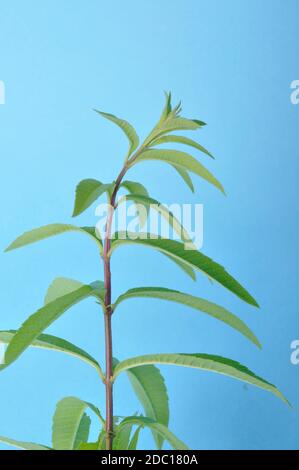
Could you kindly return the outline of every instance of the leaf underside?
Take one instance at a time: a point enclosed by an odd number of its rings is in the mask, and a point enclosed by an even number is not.
[[[205,354],[200,353],[188,354],[178,353],[180,354],[156,354],[140,356],[135,358],[128,359],[119,363],[116,367],[114,373],[114,379],[118,376],[121,371],[126,371],[132,367],[149,364],[166,364],[187,367],[209,371],[228,376],[256,386],[272,393],[285,402],[288,403],[286,399],[278,389],[273,385],[255,374],[246,367],[237,362],[230,359],[215,355]]]
[[[174,290],[158,287],[139,287],[141,288],[130,289],[119,297],[114,304],[114,310],[123,301],[127,299],[140,297],[145,298],[152,298],[170,301],[182,304],[205,313],[225,323],[246,337],[261,349],[261,344],[253,333],[242,320],[227,310],[220,306],[204,299]]]

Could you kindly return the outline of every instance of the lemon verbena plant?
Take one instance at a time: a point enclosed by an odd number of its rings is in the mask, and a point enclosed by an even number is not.
[[[180,221],[164,206],[150,196],[146,188],[141,183],[126,179],[131,168],[146,161],[158,161],[171,165],[192,191],[194,190],[190,172],[202,178],[224,193],[221,183],[195,158],[188,153],[178,150],[159,148],[161,144],[182,144],[210,157],[213,157],[203,146],[186,136],[179,135],[175,132],[201,129],[206,124],[201,121],[182,117],[180,104],[172,108],[170,92],[159,120],[144,142],[140,144],[136,131],[128,122],[113,115],[96,111],[100,115],[116,124],[126,135],[129,141],[129,148],[122,167],[115,181],[105,184],[95,179],[85,179],[77,185],[73,216],[78,216],[103,195],[107,195],[108,207],[105,232],[102,237],[95,227],[83,227],[67,224],[51,224],[25,233],[16,239],[5,251],[10,251],[52,236],[73,231],[89,237],[97,246],[103,265],[103,279],[87,284],[72,279],[56,278],[48,289],[43,306],[27,319],[19,329],[0,332],[0,341],[7,344],[3,369],[12,364],[30,346],[63,352],[84,361],[94,368],[103,384],[106,398],[106,410],[102,414],[96,405],[75,397],[66,397],[58,402],[53,418],[52,449],[67,450],[136,449],[142,428],[150,428],[156,447],[161,448],[165,440],[174,449],[187,449],[186,445],[168,429],[169,417],[168,395],[164,380],[156,364],[162,364],[187,367],[226,375],[261,388],[287,401],[276,387],[233,359],[204,353],[150,354],[118,361],[113,355],[112,320],[121,303],[133,298],[152,298],[174,302],[190,307],[221,321],[237,331],[256,346],[261,347],[258,339],[242,320],[226,309],[207,300],[174,289],[152,286],[132,288],[115,299],[112,296],[111,258],[120,246],[128,244],[140,244],[156,250],[165,255],[194,280],[195,272],[199,271],[218,283],[252,306],[258,307],[257,302],[247,290],[219,264],[196,249]],[[100,305],[105,328],[105,365],[77,346],[61,338],[43,332],[71,307],[91,296]],[[143,413],[122,418],[113,415],[113,386],[119,375],[125,372],[128,376],[133,388],[143,408]],[[141,227],[138,238],[127,232],[112,233],[115,212],[123,201],[130,201],[136,205]],[[151,207],[159,211],[167,220],[170,225],[180,236],[180,242],[141,232]],[[49,450],[48,446],[1,437],[2,442],[32,450]],[[99,425],[97,442],[89,441],[90,416],[94,416]],[[125,196],[118,198],[120,188],[125,192]]]

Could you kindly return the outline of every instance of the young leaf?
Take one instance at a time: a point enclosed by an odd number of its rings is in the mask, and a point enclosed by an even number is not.
[[[97,180],[93,179],[85,179],[80,182],[77,186],[76,191],[75,203],[73,213],[73,217],[77,216],[83,212],[89,207],[104,193],[109,191],[111,184],[104,184]]]
[[[187,185],[191,191],[193,194],[194,192],[194,186],[191,178],[188,172],[184,169],[178,166],[174,165],[172,165],[173,167],[181,177]]]
[[[167,389],[166,388],[164,379],[158,368],[152,365],[147,365],[134,368],[131,368],[127,371],[129,379],[136,394],[144,409],[146,416],[168,427],[169,417],[169,410]],[[163,444],[163,439],[160,435],[153,431],[153,436],[159,449],[161,449]]]
[[[149,195],[147,189],[141,184],[137,182],[129,181],[124,181],[121,185],[121,187],[124,187],[131,194],[138,194],[142,196],[148,197]],[[146,209],[145,212],[145,217],[143,211],[139,211],[138,208],[138,204],[136,204],[136,211],[140,220],[140,227],[142,228],[145,224],[147,220],[148,211]]]
[[[162,424],[155,421],[149,418],[140,416],[131,416],[126,418],[120,423],[119,428],[128,427],[126,426],[136,425],[142,427],[146,427],[150,429],[161,436],[161,438],[167,440],[172,447],[176,450],[188,450],[188,447],[170,431],[167,427]]]
[[[165,99],[166,99],[164,108],[163,109],[160,119],[158,123],[158,126],[162,124],[167,118],[171,112],[172,111],[171,98],[171,92],[165,92]]]
[[[169,113],[167,117],[163,122],[159,122],[146,139],[143,145],[147,147],[151,146],[156,139],[164,135],[174,131],[181,130],[196,130],[206,125],[204,122],[197,120],[184,118],[179,116],[180,108],[180,104]]]
[[[75,397],[65,397],[57,403],[55,413],[53,417],[52,438],[53,448],[57,450],[71,450],[75,449],[88,438],[89,432],[90,419],[87,420],[85,412],[86,408],[90,407],[93,411],[97,410],[94,406]]]
[[[154,238],[150,233],[140,233],[138,238],[134,239],[135,235],[127,232],[117,232],[114,237],[112,244],[111,252],[115,250],[119,245],[128,244],[139,244],[157,249],[161,252],[183,261],[194,269],[202,271],[210,277],[210,278],[215,280],[246,302],[254,306],[259,306],[255,300],[244,287],[229,274],[222,266],[215,262],[210,258],[198,251],[185,250],[184,244],[173,240],[164,239],[160,237]]]
[[[176,218],[172,212],[167,209],[167,207],[162,204],[158,201],[150,197],[137,194],[132,194],[125,196],[125,200],[132,200],[139,204],[141,204],[149,209],[153,209],[160,213],[177,234],[187,245],[189,249],[196,249],[195,245],[193,244],[191,239],[188,233],[177,218]]]
[[[24,233],[15,240],[6,248],[5,252],[6,252],[34,243],[47,238],[71,231],[80,232],[89,236],[95,241],[100,248],[100,251],[102,251],[102,243],[100,239],[95,236],[94,228],[86,227],[78,227],[68,224],[51,224],[38,228],[32,230]]]
[[[117,364],[113,375],[114,381],[121,372],[140,365],[157,364],[166,364],[187,367],[209,371],[225,375],[250,384],[270,392],[275,395],[283,401],[289,403],[286,399],[276,387],[262,378],[256,375],[246,367],[237,362],[230,359],[214,355],[197,353],[193,354],[184,354],[180,353],[176,354],[154,354],[141,356],[123,361]]]
[[[8,365],[15,361],[31,344],[40,334],[56,320],[67,310],[72,306],[84,299],[90,296],[94,296],[98,297],[100,288],[97,283],[88,285],[84,285],[76,290],[60,297],[41,308],[27,319],[11,340],[6,351],[5,358],[5,364]]]
[[[32,450],[32,451],[36,450],[40,451],[41,450],[51,450],[50,448],[39,444],[28,442],[20,441],[9,438],[2,436],[0,436],[0,442],[16,447],[23,450]]]
[[[58,352],[62,352],[66,354],[77,358],[87,363],[96,369],[99,373],[102,379],[104,379],[104,375],[97,361],[90,355],[85,351],[66,340],[52,335],[44,334],[40,334],[36,339],[31,342],[30,346],[43,349],[52,350]],[[7,331],[0,331],[0,343],[9,344],[17,332],[17,330],[11,330]],[[9,364],[0,365],[0,370],[5,368]]]
[[[224,195],[225,193],[224,188],[218,180],[200,163],[193,157],[187,153],[175,150],[166,150],[162,149],[158,150],[150,150],[145,150],[139,155],[137,159],[132,162],[131,166],[143,161],[151,161],[149,160],[161,161],[179,167],[196,174],[219,189]]]
[[[130,143],[130,146],[128,151],[127,158],[136,150],[139,144],[139,138],[133,126],[126,121],[122,119],[120,119],[115,116],[114,115],[102,112],[95,109],[96,112],[105,118],[111,121],[121,128],[126,135]]]
[[[261,344],[253,333],[242,320],[222,307],[206,300],[177,291],[159,287],[142,287],[140,288],[130,289],[125,293],[118,297],[118,298],[114,305],[113,310],[115,311],[116,307],[123,301],[130,298],[142,297],[153,298],[171,301],[185,305],[205,313],[225,323],[233,328],[246,337],[261,349]]]
[[[153,141],[151,145],[155,146],[167,143],[180,143],[195,148],[209,156],[214,159],[213,155],[206,149],[201,145],[195,141],[189,138],[183,136],[175,135],[166,135],[161,137],[160,137]]]

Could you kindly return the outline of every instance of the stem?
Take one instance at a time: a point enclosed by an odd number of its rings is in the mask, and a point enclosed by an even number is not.
[[[105,301],[105,345],[106,367],[105,381],[106,395],[106,450],[112,450],[113,442],[113,384],[112,380],[113,372],[113,354],[112,331],[112,324],[111,319],[113,312],[111,305],[112,295],[112,288],[110,262],[111,234],[113,217],[116,206],[116,197],[123,178],[130,166],[136,159],[141,152],[146,148],[143,143],[131,158],[130,160],[126,162],[119,175],[115,183],[114,189],[111,196],[109,212],[107,216],[103,253],[104,269]]]
[[[112,332],[112,325],[111,319],[113,312],[111,305],[112,293],[110,258],[109,252],[111,247],[111,233],[113,217],[115,209],[115,203],[117,194],[122,180],[128,168],[125,166],[120,173],[116,181],[114,189],[111,198],[109,212],[107,217],[103,255],[104,267],[105,301],[105,311],[104,315],[105,319],[105,345],[106,367],[105,385],[106,389],[106,450],[112,450],[113,442],[113,384],[112,380],[113,372],[113,355]]]

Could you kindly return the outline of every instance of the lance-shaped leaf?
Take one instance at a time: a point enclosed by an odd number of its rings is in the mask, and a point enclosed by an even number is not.
[[[164,425],[153,420],[149,418],[140,416],[131,416],[126,418],[120,423],[119,427],[120,429],[128,426],[135,425],[142,427],[145,427],[150,429],[161,436],[161,438],[166,440],[175,450],[188,450],[188,447],[178,438]]]
[[[164,364],[187,367],[209,371],[225,375],[250,384],[270,392],[288,404],[287,400],[275,386],[255,374],[246,367],[235,361],[230,359],[215,355],[197,353],[193,354],[185,354],[179,353],[177,354],[158,354],[146,355],[133,358],[118,363],[114,371],[114,380],[122,371],[126,371],[133,367],[140,365],[159,364]]]
[[[135,431],[129,444],[128,449],[129,450],[136,450],[137,448],[140,432],[142,428],[139,426]]]
[[[214,159],[213,155],[205,148],[201,145],[195,141],[191,139],[184,136],[176,135],[166,135],[161,137],[160,137],[153,141],[151,145],[155,146],[167,143],[180,143],[194,148],[204,153]]]
[[[90,429],[91,421],[90,417],[85,413],[84,413],[82,417],[79,425],[77,431],[74,444],[73,449],[77,449],[81,446],[80,445],[88,441]]]
[[[154,210],[161,214],[163,218],[164,218],[177,234],[186,244],[187,248],[190,249],[195,250],[196,248],[191,239],[187,231],[180,222],[177,217],[162,204],[158,201],[150,197],[137,194],[131,194],[126,196],[125,195],[125,199],[130,201],[131,200],[146,207],[146,208]]]
[[[163,150],[165,149],[154,150],[148,149],[150,150],[145,150],[139,155],[137,159],[132,162],[132,166],[140,162],[145,161],[161,161],[169,164],[174,165],[183,169],[191,172],[199,176],[220,190],[224,195],[225,193],[224,188],[218,180],[206,168],[193,157],[187,153],[175,150]]]
[[[121,187],[125,188],[129,193],[134,194],[139,194],[144,196],[148,196],[149,195],[147,190],[144,185],[140,184],[142,183],[126,180],[122,182],[120,186]]]
[[[168,254],[164,253],[164,255],[177,265],[180,269],[184,272],[194,281],[196,281],[196,274],[191,266],[183,261],[185,260],[181,260],[172,256]]]
[[[83,450],[87,451],[91,451],[98,450],[99,449],[98,444],[98,442],[85,442],[80,444],[77,450],[83,451]]]
[[[34,340],[31,342],[30,346],[43,349],[50,350],[58,352],[62,352],[66,354],[77,358],[85,362],[93,367],[98,371],[100,375],[103,380],[105,378],[100,366],[96,360],[87,352],[68,341],[64,339],[51,335],[45,334],[41,334]],[[6,331],[0,331],[0,343],[9,344],[17,332],[17,330],[10,330]],[[0,365],[0,370],[5,368],[9,364]]]
[[[210,258],[198,251],[185,250],[183,243],[172,240],[164,239],[148,233],[140,233],[138,238],[133,238],[137,236],[128,232],[117,232],[114,236],[111,251],[113,251],[119,246],[125,244],[140,244],[148,247],[157,249],[161,252],[183,261],[194,269],[199,270],[203,272],[239,297],[240,298],[251,305],[258,306],[257,302],[255,300],[244,287],[225,270],[222,266],[215,262]]]
[[[55,321],[67,310],[71,307],[89,296],[94,296],[99,299],[102,294],[102,284],[96,282],[89,285],[84,285],[75,290],[52,301],[41,308],[26,320],[14,336],[8,346],[5,356],[5,364],[8,365],[15,361],[31,344],[39,335]]]
[[[136,150],[139,144],[139,138],[133,126],[126,121],[122,119],[120,119],[115,116],[111,114],[102,112],[97,110],[95,110],[96,112],[105,118],[111,121],[121,128],[126,135],[130,143],[129,149],[128,151],[127,158]]]
[[[42,445],[30,442],[20,441],[9,438],[2,436],[0,436],[0,442],[16,447],[23,450],[33,450],[31,451],[38,450],[38,451],[45,450],[51,450],[50,448]]]
[[[114,311],[119,304],[126,299],[142,297],[143,298],[153,298],[170,301],[182,304],[205,313],[225,323],[246,337],[257,346],[261,349],[261,344],[252,331],[248,328],[246,324],[235,315],[224,308],[207,300],[174,290],[158,287],[142,287],[129,290],[117,298],[113,308]]]
[[[195,130],[206,125],[204,122],[196,119],[188,119],[180,116],[182,109],[180,101],[173,109],[171,103],[171,93],[165,93],[166,97],[166,102],[160,118],[157,124],[145,140],[143,145],[148,146],[152,144],[158,137],[173,131],[178,130]]]
[[[48,289],[45,298],[45,305],[57,299],[58,298],[75,291],[84,286],[84,284],[79,281],[73,279],[62,277],[58,277],[53,280]],[[104,282],[100,281],[95,282],[97,283],[93,283],[93,287],[96,289],[94,294],[101,303],[104,304],[104,300],[105,292]]]
[[[162,124],[157,126],[153,130],[147,138],[144,143],[145,146],[150,146],[158,138],[170,132],[181,130],[183,131],[188,130],[196,130],[206,125],[207,124],[203,122],[195,119],[189,119],[178,116],[174,118],[174,109],[168,116],[166,120]]]
[[[148,197],[149,195],[147,189],[141,184],[137,182],[129,181],[128,182],[127,180],[122,182],[121,187],[124,187],[131,194],[138,194],[142,196]],[[138,215],[140,222],[140,227],[142,228],[145,224],[147,220],[148,213],[147,209],[144,211],[139,211],[138,208],[138,204],[136,204],[136,211]]]
[[[169,417],[169,410],[167,389],[166,388],[164,379],[158,368],[152,365],[147,365],[134,368],[131,368],[127,371],[129,379],[134,390],[145,411],[146,416],[168,427]],[[163,442],[161,435],[153,431],[153,436],[159,449],[162,448]]]
[[[171,98],[171,92],[165,92],[165,104],[159,121],[157,125],[157,127],[158,127],[163,124],[171,112],[172,111]]]
[[[102,252],[102,243],[100,239],[96,236],[94,227],[77,227],[70,224],[62,224],[58,223],[56,224],[51,224],[28,231],[21,235],[8,246],[5,251],[7,252],[48,238],[54,236],[67,232],[78,232],[87,235],[92,238],[92,240],[96,242]]]
[[[113,450],[127,450],[129,445],[132,428],[133,428],[133,424],[129,424],[126,426],[121,427],[117,426],[114,431],[115,433],[115,437],[113,441]]]
[[[57,403],[55,413],[53,417],[52,434],[52,438],[53,448],[57,450],[73,450],[80,446],[84,441],[88,439],[90,420],[86,418],[85,410],[88,408],[92,409],[96,414],[102,420],[99,410],[93,405],[87,402],[83,401],[76,397],[65,397]]]
[[[182,168],[178,166],[172,165],[173,167],[176,171],[181,177],[187,185],[191,191],[193,194],[194,192],[194,186],[191,178],[188,172]]]
[[[76,188],[76,192],[75,203],[73,213],[73,217],[77,216],[83,212],[95,202],[103,193],[108,192],[108,194],[112,184],[104,184],[97,180],[93,179],[84,179],[78,184]]]

